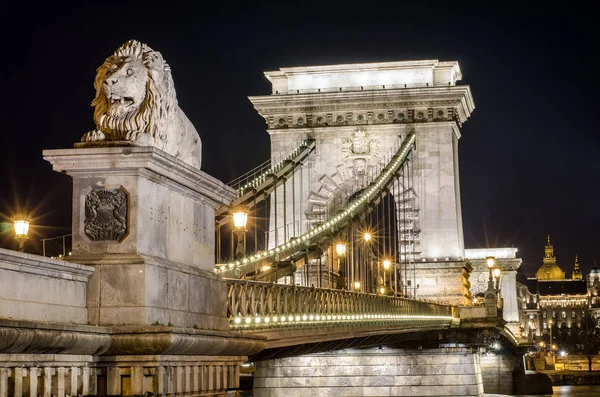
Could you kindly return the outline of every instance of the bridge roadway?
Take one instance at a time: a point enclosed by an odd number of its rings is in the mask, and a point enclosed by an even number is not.
[[[233,279],[226,279],[228,290],[227,313],[230,323],[231,330],[247,334],[263,336],[266,340],[265,348],[252,356],[252,360],[262,360],[349,348],[414,342],[439,344],[440,331],[462,328],[465,335],[471,330],[495,328],[514,344],[518,341],[509,332],[498,326],[498,316],[461,322],[459,308],[430,301],[347,291]]]

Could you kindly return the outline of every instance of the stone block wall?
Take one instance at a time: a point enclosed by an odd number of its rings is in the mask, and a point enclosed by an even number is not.
[[[299,357],[278,359],[256,363],[254,383],[254,397],[271,396],[299,397],[304,396],[406,396],[483,396],[482,376],[479,364],[479,356],[470,349],[461,348],[414,350],[377,348],[373,349],[347,350],[309,355]]]
[[[60,322],[80,324],[87,324],[88,318],[86,303],[86,283],[95,271],[93,267],[86,266],[15,251],[0,249],[0,318],[14,319],[31,321]]]
[[[482,354],[480,358],[483,383],[485,392],[492,394],[503,394],[510,395],[514,393],[514,373],[516,366],[516,357],[505,354]]]

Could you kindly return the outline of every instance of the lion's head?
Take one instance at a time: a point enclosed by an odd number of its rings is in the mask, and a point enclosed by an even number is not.
[[[145,133],[155,140],[155,144],[160,147],[160,143],[166,140],[165,134],[170,115],[177,107],[177,101],[173,82],[169,65],[164,61],[160,53],[135,40],[130,40],[124,44],[98,68],[94,84],[96,95],[91,105],[95,107],[94,114],[94,120],[98,131],[104,134],[106,140],[135,140],[138,134]]]

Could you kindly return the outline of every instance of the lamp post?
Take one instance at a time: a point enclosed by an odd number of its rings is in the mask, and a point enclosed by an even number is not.
[[[338,271],[340,275],[342,278],[343,284],[343,288],[347,288],[346,281],[346,272],[344,268],[343,270],[341,263],[341,259],[344,257],[346,249],[346,244],[342,242],[338,242],[337,244],[336,242],[336,250],[338,267]]]
[[[236,251],[234,257],[237,258],[245,256],[246,252],[246,227],[248,216],[248,210],[244,207],[237,207],[233,212],[234,231],[237,235],[237,246]],[[232,247],[233,252],[233,238],[231,243]]]
[[[364,284],[364,292],[370,292],[372,289],[373,272],[372,268],[371,255],[371,247],[369,243],[372,238],[370,231],[365,231],[363,235],[365,242],[365,259],[364,266],[359,274],[363,276],[358,278],[360,279],[361,277]]]
[[[24,242],[29,239],[28,232],[30,224],[30,220],[27,216],[21,215],[17,215],[12,217],[13,224],[15,235],[15,239],[18,243],[18,252],[24,252]]]
[[[495,268],[493,271],[494,279],[495,277],[496,281],[495,288],[498,293],[499,290],[499,283],[501,272],[502,271],[498,268]]]
[[[502,298],[500,298],[499,287],[499,281],[501,270],[495,267],[496,261],[494,257],[486,257],[486,265],[489,270],[488,287],[485,293],[485,304],[491,310],[488,314],[494,313],[494,316],[498,316],[500,313],[499,309],[502,309]],[[494,277],[496,278],[496,282],[494,284]],[[491,308],[496,307],[493,309]]]
[[[494,268],[495,264],[495,258],[493,257],[487,257],[486,260],[486,264],[489,270],[489,278],[488,282],[492,282],[492,269]]]
[[[383,277],[383,283],[385,287],[386,285],[386,271],[388,271],[390,269],[391,265],[391,261],[388,259],[384,259],[383,262],[383,270],[384,268]],[[391,275],[390,277],[390,289],[393,293],[393,289],[391,287]]]

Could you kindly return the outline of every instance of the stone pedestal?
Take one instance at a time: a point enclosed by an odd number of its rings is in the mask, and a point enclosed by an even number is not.
[[[44,159],[48,160],[56,171],[70,175],[73,179],[73,255],[68,258],[71,262],[95,266],[95,271],[88,285],[87,303],[90,323],[96,325],[159,324],[208,329],[226,329],[226,286],[214,273],[214,213],[216,208],[231,201],[236,192],[214,178],[153,147],[131,146],[123,142],[123,146],[108,145],[43,151]]]
[[[416,262],[414,272],[412,268],[407,268],[407,280],[411,280],[411,286],[409,286],[407,293],[409,297],[416,296],[417,299],[427,299],[436,301],[440,303],[458,305],[469,305],[471,302],[470,286],[469,279],[472,268],[468,262],[463,260],[459,261],[445,260],[441,261]]]

